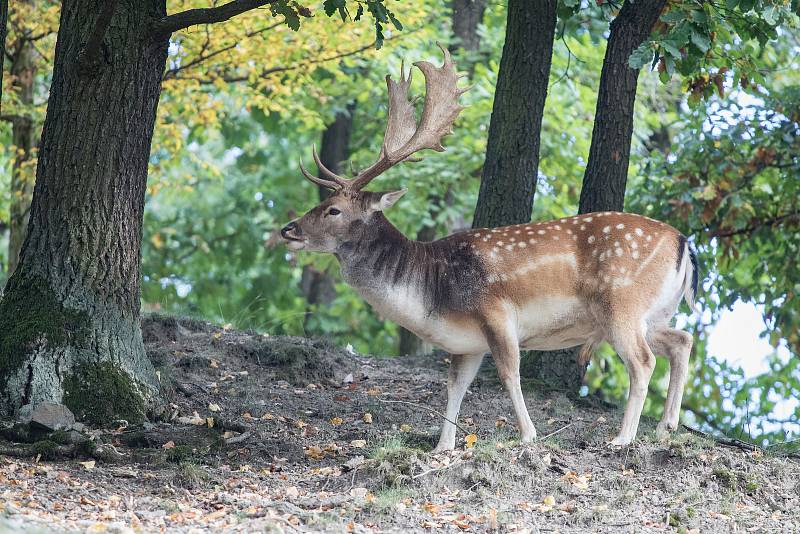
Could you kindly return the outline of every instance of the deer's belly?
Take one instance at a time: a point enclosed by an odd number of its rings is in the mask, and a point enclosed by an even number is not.
[[[531,300],[518,310],[518,336],[521,348],[531,350],[553,350],[577,346],[583,344],[595,336],[596,326],[590,315],[576,298],[566,297],[548,297]]]

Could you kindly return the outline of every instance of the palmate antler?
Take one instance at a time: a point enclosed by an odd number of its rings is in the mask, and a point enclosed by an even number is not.
[[[395,82],[390,75],[386,76],[389,99],[388,119],[382,147],[378,159],[351,179],[340,176],[327,169],[321,162],[315,148],[313,152],[314,160],[324,178],[317,177],[308,172],[300,161],[300,169],[304,176],[315,184],[335,190],[341,189],[360,190],[372,180],[393,166],[407,159],[416,152],[425,149],[444,151],[441,141],[444,136],[452,133],[452,126],[459,113],[465,107],[458,105],[458,97],[469,89],[459,89],[457,83],[459,76],[448,50],[437,44],[444,54],[444,64],[439,68],[424,60],[413,64],[423,72],[426,83],[426,92],[422,115],[417,126],[413,103],[408,98],[408,92],[412,79],[411,71],[406,79],[403,64],[399,81]]]

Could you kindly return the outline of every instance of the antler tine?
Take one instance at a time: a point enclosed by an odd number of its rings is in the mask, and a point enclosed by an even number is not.
[[[304,166],[301,159],[299,162],[301,172],[308,180],[320,186],[335,190],[339,189],[343,186],[336,182],[328,180],[322,179],[311,174]]]
[[[332,171],[327,168],[321,161],[317,152],[315,145],[312,145],[312,152],[314,160],[317,166],[324,176],[332,180],[336,183],[343,187],[347,185],[351,181],[348,179],[340,176],[336,174]]]
[[[444,150],[441,141],[444,136],[452,132],[452,125],[463,107],[458,104],[458,97],[470,88],[460,89],[457,85],[459,77],[449,51],[438,42],[437,44],[444,56],[443,66],[437,67],[424,60],[413,64],[422,71],[425,78],[426,92],[422,115],[417,126],[413,103],[407,99],[412,75],[406,80],[404,74],[404,67],[399,81],[394,82],[388,74],[386,79],[389,96],[389,115],[383,144],[378,160],[364,170],[346,186],[352,189],[362,189],[373,179],[397,163],[408,160],[411,155],[423,149]]]

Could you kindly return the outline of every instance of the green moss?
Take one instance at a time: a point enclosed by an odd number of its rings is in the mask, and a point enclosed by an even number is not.
[[[185,445],[178,445],[170,449],[167,449],[166,458],[169,462],[178,463],[183,463],[188,460],[192,459],[196,455],[193,447]]]
[[[33,456],[39,456],[45,460],[52,460],[58,458],[58,449],[59,445],[55,442],[50,440],[43,440],[33,443],[30,447],[30,451]]]
[[[106,425],[118,419],[123,419],[131,423],[141,423],[145,418],[145,402],[134,379],[117,365],[111,362],[93,362],[80,365],[64,380],[64,404],[73,411],[77,418],[101,425]]]
[[[721,467],[716,467],[712,472],[713,476],[717,479],[720,485],[727,488],[734,491],[737,487],[737,478],[735,473],[728,469]]]
[[[79,344],[85,339],[89,324],[88,315],[84,312],[68,309],[58,299],[45,280],[40,277],[29,277],[23,280],[13,277],[7,292],[0,302],[0,377],[8,378],[25,362],[30,351],[38,345],[53,347],[63,346],[69,344]]]

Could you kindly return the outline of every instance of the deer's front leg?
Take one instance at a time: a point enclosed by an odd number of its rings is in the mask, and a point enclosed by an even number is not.
[[[520,356],[518,340],[515,334],[509,330],[504,321],[501,327],[487,327],[485,333],[497,369],[498,375],[508,392],[511,398],[521,435],[521,441],[525,443],[535,441],[537,434],[525,404],[521,389],[519,369],[520,365]]]
[[[463,398],[479,369],[484,355],[482,353],[473,355],[452,355],[448,378],[448,393],[446,413],[447,420],[443,424],[439,441],[433,452],[435,453],[455,449],[456,428],[454,424],[457,420]]]

